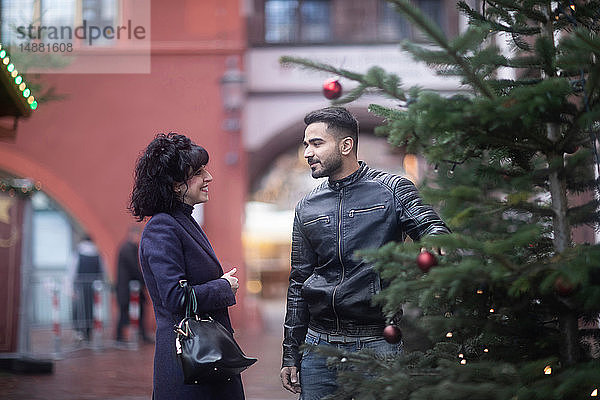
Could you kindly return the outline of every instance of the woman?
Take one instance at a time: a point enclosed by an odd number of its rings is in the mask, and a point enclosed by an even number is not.
[[[235,268],[225,274],[204,232],[191,216],[194,205],[208,201],[208,187],[213,178],[206,168],[209,158],[207,151],[181,134],[158,134],[138,160],[135,172],[135,182],[131,197],[130,211],[141,221],[146,217],[151,217],[144,229],[140,244],[140,261],[145,282],[153,304],[157,324],[154,365],[153,398],[157,400],[173,399],[232,400],[245,399],[240,375],[224,382],[187,385],[183,384],[183,375],[176,355],[174,325],[183,318],[184,310],[182,302],[183,291],[178,282],[185,279],[193,286],[197,299],[199,313],[207,313],[233,333],[227,307],[235,305],[235,294],[239,283],[234,274]]]

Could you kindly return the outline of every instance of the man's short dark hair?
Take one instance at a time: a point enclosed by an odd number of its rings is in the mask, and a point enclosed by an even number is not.
[[[346,108],[340,107],[328,107],[322,109],[316,110],[309,113],[305,116],[304,121],[307,126],[313,123],[319,122],[323,122],[327,124],[327,131],[333,135],[338,141],[346,137],[351,137],[354,142],[354,151],[357,151],[358,142],[359,124],[357,120]]]

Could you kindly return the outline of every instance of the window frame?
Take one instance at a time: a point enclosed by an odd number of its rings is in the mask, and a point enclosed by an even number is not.
[[[324,44],[329,43],[332,33],[330,28],[323,40],[303,40],[307,27],[305,23],[303,23],[303,4],[313,2],[327,4],[327,10],[328,26],[331,27],[332,11],[331,13],[332,4],[332,0],[264,0],[262,10],[264,18],[264,28],[263,43],[267,45],[301,45]],[[290,3],[295,2],[297,5],[293,13],[290,31],[290,35],[292,39],[288,41],[269,41],[267,38],[269,34],[267,8],[269,2],[288,2]]]
[[[283,41],[267,41],[268,32],[266,9],[267,2],[272,0],[255,0],[256,11],[248,17],[248,42],[250,47],[292,47],[315,46],[381,45],[390,44],[396,44],[406,39],[419,43],[426,41],[424,37],[419,35],[418,30],[409,24],[406,28],[399,28],[406,33],[398,35],[385,34],[379,26],[385,11],[385,0],[369,0],[372,5],[367,23],[377,25],[371,32],[365,32],[364,39],[360,39],[349,37],[340,32],[335,27],[345,23],[345,16],[339,14],[339,9],[346,0],[329,0],[329,25],[331,30],[327,41],[305,41],[297,39],[301,35],[300,31],[301,27],[296,27],[296,39]],[[438,24],[449,37],[454,37],[458,32],[459,22],[454,0],[439,0],[438,10],[440,14]],[[296,24],[300,26],[298,18],[296,14]],[[417,4],[422,0],[412,0]]]

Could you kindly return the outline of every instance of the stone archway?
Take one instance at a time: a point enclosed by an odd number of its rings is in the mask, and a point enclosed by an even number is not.
[[[20,153],[0,148],[0,170],[4,170],[16,176],[31,179],[35,182],[51,197],[58,203],[92,236],[105,260],[114,260],[116,252],[117,242],[105,228],[105,224],[101,221],[77,193],[76,189],[71,186],[42,165]]]
[[[7,351],[21,354],[46,354],[57,350],[52,344],[54,318],[58,318],[60,326],[65,326],[65,332],[72,322],[72,307],[74,303],[70,290],[72,283],[69,279],[69,273],[74,263],[73,245],[86,233],[93,237],[99,248],[104,249],[102,258],[106,261],[107,237],[102,225],[73,188],[39,163],[15,151],[8,152],[0,148],[0,170],[8,182],[18,182],[22,178],[30,180],[37,190],[26,191],[24,186],[20,197],[13,187],[0,193],[6,197],[20,200],[23,215],[18,220],[19,241],[22,245],[19,251],[20,259],[0,271],[0,280],[19,283],[10,288],[14,293],[13,306],[0,310],[4,320],[10,321],[7,331],[11,330],[19,333],[12,335],[10,345],[0,347],[0,352]],[[106,285],[102,291],[102,316],[104,324],[110,321],[110,290]],[[63,328],[59,328],[60,339],[69,338],[61,333]],[[109,273],[105,262],[104,271]]]

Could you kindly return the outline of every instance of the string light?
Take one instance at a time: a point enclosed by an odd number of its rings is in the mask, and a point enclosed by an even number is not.
[[[453,337],[453,333],[452,332],[448,332],[446,335],[447,338],[451,338]]]
[[[7,193],[10,197],[14,197],[17,195],[23,195],[30,196],[33,192],[41,190],[41,182],[38,181],[39,185],[32,182],[28,180],[22,180],[25,182],[21,182],[17,180],[9,180],[5,181],[0,181],[0,192],[9,192]]]
[[[488,347],[487,349],[486,347],[483,351],[484,353],[488,353],[489,351]]]
[[[496,312],[495,311],[494,308],[490,308],[489,312],[492,313]]]
[[[544,374],[549,375],[553,374],[552,373],[552,369],[550,365],[549,365],[544,368]]]
[[[462,359],[460,362],[461,365],[464,365],[468,362],[467,361],[466,359]]]
[[[476,293],[480,295],[484,293],[485,292],[481,289],[477,289]]]
[[[591,394],[590,396],[593,397],[597,397],[598,395],[598,389],[594,389]]]
[[[461,354],[458,354],[459,359],[460,358],[464,358],[464,354],[463,353],[459,353]]]
[[[6,73],[10,78],[14,79],[14,83],[16,87],[21,93],[27,104],[31,110],[37,109],[38,103],[32,95],[31,90],[27,86],[23,78],[19,73],[15,66],[11,61],[9,55],[3,47],[4,46],[0,45],[0,67],[4,66],[4,71],[0,71],[0,73]]]

